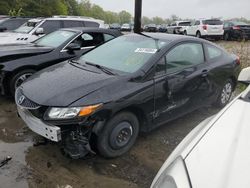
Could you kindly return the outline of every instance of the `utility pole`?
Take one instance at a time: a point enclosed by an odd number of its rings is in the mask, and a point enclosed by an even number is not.
[[[142,0],[135,0],[135,4],[134,17],[134,32],[136,33],[140,33],[141,31],[141,24],[142,8]]]

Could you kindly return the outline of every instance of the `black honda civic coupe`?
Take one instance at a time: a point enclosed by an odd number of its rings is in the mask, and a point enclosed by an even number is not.
[[[4,45],[0,46],[0,94],[10,95],[14,96],[15,90],[26,79],[37,71],[52,65],[56,64],[65,60],[73,58],[79,56],[93,48],[116,37],[121,36],[121,32],[112,30],[97,28],[72,28],[70,29],[62,29],[54,32],[39,39],[32,43],[28,44],[16,44]]]
[[[65,152],[74,158],[83,157],[93,150],[108,158],[117,157],[125,153],[133,146],[140,131],[144,132],[152,129],[203,106],[214,104],[221,107],[227,104],[236,85],[236,80],[241,67],[238,57],[230,54],[214,44],[204,40],[191,37],[162,34],[145,34],[131,34],[122,36],[104,44],[85,54],[78,59],[64,62],[43,70],[33,75],[17,89],[15,96],[19,115],[31,130],[50,140],[62,143]]]

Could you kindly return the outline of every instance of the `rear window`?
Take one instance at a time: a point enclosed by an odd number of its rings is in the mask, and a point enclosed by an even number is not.
[[[209,20],[203,20],[202,23],[208,25],[223,25],[223,22],[220,20],[216,20],[213,19]]]

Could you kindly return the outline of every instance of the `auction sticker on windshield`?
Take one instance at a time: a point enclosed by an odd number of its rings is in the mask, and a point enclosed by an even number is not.
[[[138,48],[134,51],[137,53],[146,53],[155,54],[157,51],[157,49],[149,48]]]

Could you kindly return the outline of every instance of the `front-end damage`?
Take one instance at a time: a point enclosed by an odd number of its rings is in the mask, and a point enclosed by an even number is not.
[[[94,143],[95,133],[102,127],[104,123],[100,118],[93,116],[89,116],[70,119],[60,120],[48,120],[46,117],[51,108],[37,104],[30,100],[23,94],[21,89],[17,89],[16,95],[15,97],[19,116],[32,131],[45,138],[48,140],[58,143],[61,147],[62,151],[71,158],[76,159],[82,158],[90,154],[95,154],[91,147]]]

